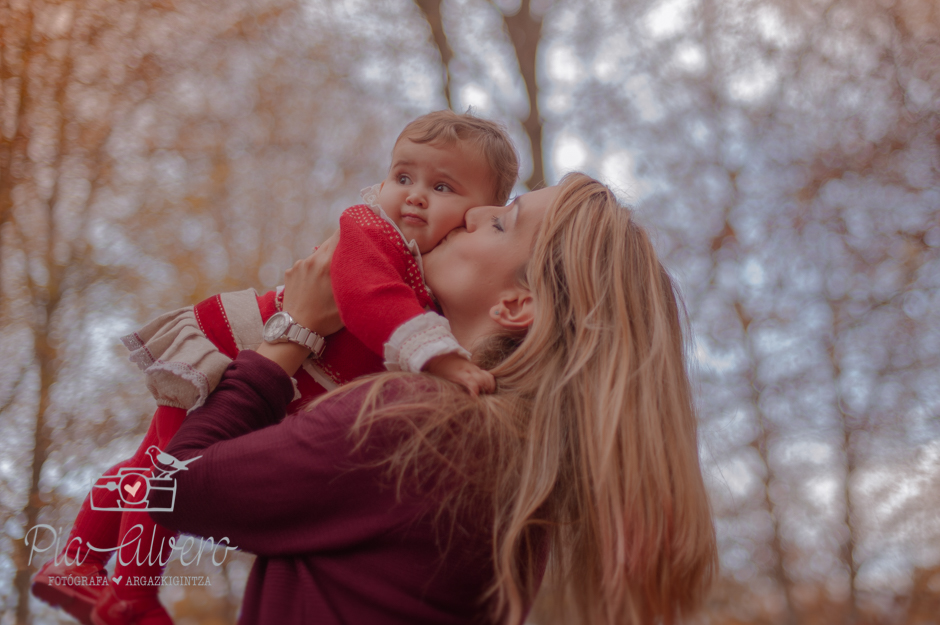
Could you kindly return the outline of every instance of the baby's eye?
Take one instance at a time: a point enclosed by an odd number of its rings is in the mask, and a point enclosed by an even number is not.
[[[491,219],[493,227],[498,231],[502,232],[505,230],[504,229],[498,217],[493,215]]]
[[[403,174],[398,174],[397,179],[398,184],[406,184],[410,183],[410,179],[407,175]]]
[[[435,190],[439,192],[450,192],[453,190],[449,186],[443,183],[441,183],[435,186]]]

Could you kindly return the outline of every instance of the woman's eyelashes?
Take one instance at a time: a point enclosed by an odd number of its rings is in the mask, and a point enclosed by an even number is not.
[[[494,215],[491,219],[492,224],[495,229],[500,232],[504,232],[504,229],[502,225],[501,221],[499,217]]]

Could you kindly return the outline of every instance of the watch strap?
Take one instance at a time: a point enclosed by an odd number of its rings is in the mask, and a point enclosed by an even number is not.
[[[305,347],[311,351],[311,357],[316,358],[320,357],[325,347],[325,339],[318,334],[294,322],[293,321],[283,336],[286,340],[296,343]]]

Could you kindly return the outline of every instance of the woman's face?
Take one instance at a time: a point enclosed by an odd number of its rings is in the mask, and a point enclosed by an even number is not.
[[[465,226],[452,231],[430,252],[422,257],[427,283],[437,298],[445,315],[453,324],[479,321],[492,315],[492,310],[506,293],[518,287],[519,272],[530,257],[536,234],[547,209],[558,193],[558,187],[550,187],[518,196],[508,207],[483,206],[470,209],[465,216]]]

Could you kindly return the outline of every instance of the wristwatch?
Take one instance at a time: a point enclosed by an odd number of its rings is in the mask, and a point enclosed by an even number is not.
[[[264,325],[263,336],[264,341],[270,343],[294,342],[311,350],[311,358],[319,358],[322,354],[325,347],[325,338],[295,322],[289,313],[281,311],[272,315]]]

